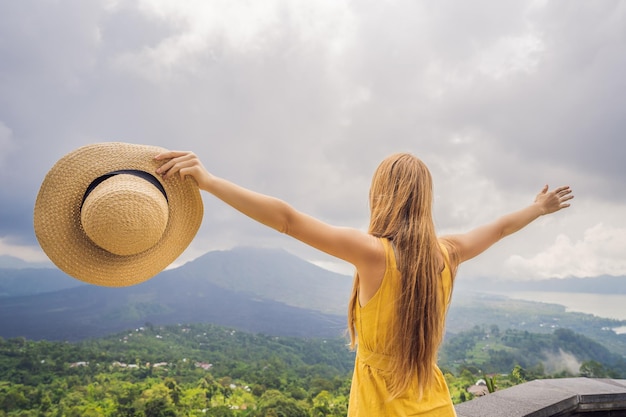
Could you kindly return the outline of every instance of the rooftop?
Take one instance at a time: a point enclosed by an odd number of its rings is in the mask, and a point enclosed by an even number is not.
[[[626,380],[578,378],[536,380],[489,394],[455,406],[458,417],[587,417],[626,416]]]

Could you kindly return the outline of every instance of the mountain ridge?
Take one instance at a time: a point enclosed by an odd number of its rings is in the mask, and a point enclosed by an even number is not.
[[[296,270],[313,271],[319,275],[321,280],[328,283],[337,277],[339,289],[343,285],[348,292],[350,286],[341,282],[341,275],[327,271],[283,251],[246,249],[234,252],[228,257],[207,254],[194,263],[188,263],[178,268],[164,271],[146,282],[130,287],[112,288],[87,285],[75,280],[78,285],[49,292],[3,297],[0,306],[0,337],[25,337],[30,339],[77,340],[142,326],[146,323],[167,324],[209,322],[257,333],[309,337],[328,337],[341,335],[346,327],[344,306],[334,305],[334,298],[317,295],[311,298],[326,300],[326,307],[320,303],[317,309],[306,305],[282,302],[279,297],[271,297],[272,287],[264,293],[246,291],[245,284],[254,281],[286,283],[291,279],[293,284],[287,293],[298,293],[298,283],[307,279],[307,274],[294,278]],[[62,280],[60,271],[25,270],[33,274],[29,281],[36,282],[51,277]],[[223,288],[211,280],[233,282],[233,288]],[[337,292],[336,287],[328,288],[320,286],[317,291]],[[15,280],[19,270],[4,270]],[[327,312],[331,310],[339,311],[340,306],[344,308],[344,314]],[[290,267],[270,267],[284,263]],[[342,302],[347,303],[346,295]],[[238,272],[245,275],[235,276]]]
[[[183,266],[188,273],[205,273],[211,282],[223,288],[281,302],[296,307],[311,309],[330,314],[345,314],[346,304],[352,288],[352,277],[330,271],[303,260],[282,249],[272,249],[245,247],[237,247],[227,251],[212,251],[187,263]]]
[[[540,291],[559,292],[582,293],[605,294],[626,294],[626,276],[620,276],[603,275],[595,277],[584,277],[554,278],[541,280],[525,281],[494,280],[492,279],[475,279],[466,281],[458,280],[462,288],[471,288],[476,291],[484,291],[488,292],[499,291]]]
[[[147,322],[158,325],[188,323],[210,323],[238,328],[250,332],[281,336],[330,337],[345,334],[347,305],[352,286],[351,277],[326,270],[280,249],[238,247],[227,251],[212,251],[177,268],[164,271],[148,281],[131,287],[111,288],[89,285],[68,276],[57,269],[0,269],[0,336],[73,341],[144,326]],[[514,302],[477,299],[465,306],[463,300],[469,300],[470,292],[466,293],[452,303],[447,327],[454,332],[481,323],[488,325],[494,323],[494,315],[499,317],[504,308]],[[529,282],[544,291],[553,288],[559,291],[583,291],[588,282],[595,284],[589,289],[595,292],[626,282],[618,277],[600,277],[597,282],[594,278]],[[455,287],[455,293],[499,290],[492,281],[476,282],[459,278]],[[517,326],[531,318],[520,311],[521,302],[516,302],[517,313],[511,312],[511,320],[500,320],[502,326]],[[599,327],[617,327],[621,322],[597,319]],[[514,290],[515,286],[529,283],[503,281],[495,284]],[[554,310],[540,320],[547,322],[561,312]],[[484,314],[485,308],[497,308],[499,313]],[[609,292],[621,291],[617,286]]]
[[[60,270],[53,268],[28,268],[0,268],[0,299],[8,297],[25,296],[53,292],[80,286],[85,284],[69,276]]]

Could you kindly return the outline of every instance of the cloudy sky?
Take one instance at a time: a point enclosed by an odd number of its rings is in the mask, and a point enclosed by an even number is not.
[[[379,161],[392,152],[410,151],[428,163],[434,177],[436,223],[440,233],[461,232],[530,203],[543,185],[572,185],[576,196],[571,208],[538,221],[462,267],[461,276],[535,279],[572,276],[626,275],[626,1],[573,1],[329,0],[22,0],[0,2],[0,253],[34,262],[46,259],[37,244],[31,223],[34,201],[43,177],[60,157],[78,147],[93,142],[120,141],[196,151],[212,172],[255,190],[283,198],[297,208],[335,224],[367,229],[367,195],[371,175]],[[311,261],[346,272],[346,266],[249,220],[207,194],[204,223],[197,237],[177,265],[212,250],[244,246],[280,247]]]

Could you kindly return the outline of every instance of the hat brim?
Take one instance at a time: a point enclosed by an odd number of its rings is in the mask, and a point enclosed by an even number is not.
[[[34,225],[35,233],[42,249],[56,266],[72,277],[91,284],[112,287],[130,286],[144,281],[154,276],[171,264],[188,246],[196,235],[203,219],[203,203],[197,184],[191,177],[182,178],[175,176],[164,180],[154,174],[160,163],[153,157],[166,150],[160,147],[114,142],[85,145],[66,155],[55,164],[45,177],[37,197],[34,210]],[[162,237],[155,245],[143,252],[128,256],[115,255],[94,244],[87,236],[82,228],[80,210],[85,190],[98,177],[117,170],[141,170],[155,176],[164,188],[167,196],[169,216],[167,225]]]

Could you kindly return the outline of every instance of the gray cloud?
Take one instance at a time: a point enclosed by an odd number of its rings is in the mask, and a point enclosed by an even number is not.
[[[546,250],[565,226],[574,245],[600,222],[599,212],[609,234],[626,226],[618,212],[624,210],[625,180],[623,133],[624,129],[625,8],[622,2],[481,1],[468,4],[450,1],[406,2],[278,1],[209,3],[201,1],[26,1],[0,3],[0,163],[5,179],[0,184],[0,238],[9,236],[14,244],[33,245],[32,205],[43,176],[59,157],[85,143],[117,140],[196,150],[211,170],[245,186],[281,197],[303,210],[334,223],[363,228],[367,221],[367,188],[376,163],[390,152],[411,151],[429,163],[437,183],[437,221],[443,231],[462,230],[530,201],[543,184],[571,183],[590,212],[572,211],[526,235],[528,239],[504,245],[485,258],[491,266],[498,255],[501,273],[507,273],[506,257],[516,255],[519,264],[541,268],[536,252],[542,245]],[[280,245],[311,259],[325,258],[249,221],[207,196],[207,213],[202,231],[183,260],[209,250],[241,244]]]

